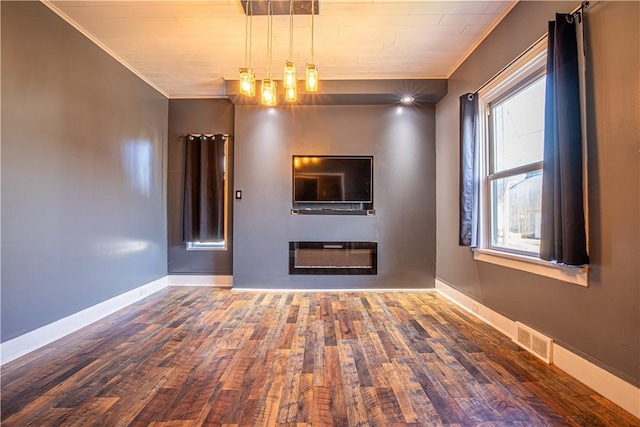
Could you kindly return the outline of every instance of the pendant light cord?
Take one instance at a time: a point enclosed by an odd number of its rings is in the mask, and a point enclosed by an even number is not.
[[[249,58],[248,65],[250,69],[252,65],[252,23],[253,17],[252,4],[252,0],[247,0],[248,4],[249,18],[249,54],[248,53]]]
[[[311,12],[311,63],[314,63],[314,24],[315,4],[315,0],[312,0],[311,7],[312,5]]]
[[[245,68],[251,68],[252,62],[252,20],[253,16],[252,9],[252,0],[247,0],[246,3],[245,31],[245,59],[244,64]]]
[[[248,64],[248,48],[249,42],[248,35],[249,29],[248,31],[249,25],[249,10],[248,12],[249,4],[247,0],[246,8],[247,7],[245,19],[245,54],[244,67],[247,68]]]
[[[268,26],[267,49],[267,77],[271,79],[271,67],[272,45],[272,17],[273,19],[271,0],[268,0]]]
[[[293,0],[290,0],[290,8],[289,35],[289,60],[292,61],[293,53],[293,31],[294,27],[293,22]]]

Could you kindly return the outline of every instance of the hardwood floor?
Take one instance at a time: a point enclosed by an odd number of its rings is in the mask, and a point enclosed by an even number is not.
[[[518,348],[510,340],[434,292],[390,293],[356,292],[326,293],[282,293],[223,291],[206,288],[169,288],[55,343],[2,367],[2,426],[14,426],[342,426],[640,426],[640,421],[554,367],[548,366]]]

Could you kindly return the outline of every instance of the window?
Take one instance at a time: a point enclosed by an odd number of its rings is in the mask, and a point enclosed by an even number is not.
[[[544,135],[544,110],[545,88],[546,43],[539,43],[504,70],[479,92],[481,171],[480,218],[480,247],[497,251],[538,257],[540,245],[542,166]]]
[[[229,184],[228,180],[229,160],[229,136],[224,134],[191,134],[186,137],[183,217],[183,236],[187,250],[227,250],[228,234],[228,202]]]
[[[522,270],[586,286],[588,269],[569,268],[539,259],[540,241],[542,186],[542,168],[544,132],[545,71],[546,67],[546,38],[535,45],[501,72],[478,92],[479,102],[480,191],[479,214],[480,218],[478,247],[474,251],[474,259]]]
[[[489,204],[488,218],[491,224],[487,227],[489,234],[489,247],[498,249],[535,255],[539,255],[541,202],[545,83],[544,76],[536,73],[533,80],[526,80],[511,90],[507,90],[506,96],[488,104],[488,119],[489,165],[487,177]]]

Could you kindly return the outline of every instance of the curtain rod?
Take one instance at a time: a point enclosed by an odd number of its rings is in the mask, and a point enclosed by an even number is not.
[[[585,0],[570,13],[571,15],[575,15],[575,14],[580,12],[588,7],[590,2],[587,0]]]
[[[511,61],[484,83],[477,89],[472,93],[476,93],[480,91],[498,77],[504,72],[511,66],[539,44],[548,37],[548,34],[544,34],[531,45],[524,51]]]
[[[536,47],[537,45],[548,37],[548,32],[538,39],[530,46],[524,51],[511,61],[499,71],[477,89],[472,93],[476,93],[480,91],[489,84],[511,66],[530,51]],[[590,2],[585,0],[569,14],[571,15],[575,15],[580,13],[589,6]],[[598,1],[596,4],[600,3],[605,0]]]
[[[190,136],[193,137],[213,137],[217,135],[221,135],[223,138],[227,138],[231,136],[230,135],[226,133],[221,134],[203,133],[187,133],[189,134],[184,134],[179,137],[180,138],[185,138]]]

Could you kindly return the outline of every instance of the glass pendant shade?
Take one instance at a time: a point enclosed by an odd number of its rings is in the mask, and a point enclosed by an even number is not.
[[[288,102],[293,102],[297,101],[297,88],[295,84],[294,86],[289,88],[285,88],[285,100]]]
[[[296,72],[294,64],[290,61],[286,61],[285,63],[283,79],[283,88],[290,89],[296,85]]]
[[[309,92],[314,92],[318,91],[318,72],[317,67],[313,64],[306,64],[306,90]]]
[[[268,106],[276,106],[276,82],[269,78],[265,78],[262,82],[262,96],[261,100],[263,105]]]
[[[239,85],[240,93],[243,95],[251,97],[255,96],[255,89],[256,84],[255,79],[255,74],[251,68],[241,68],[240,71]]]

